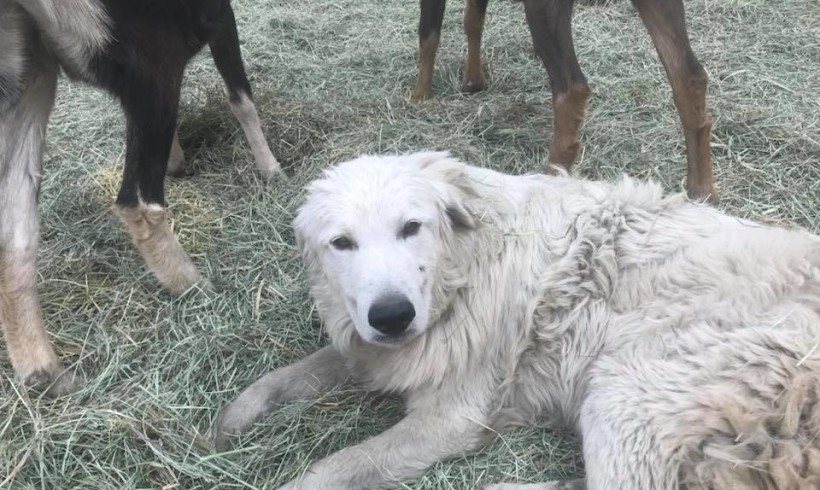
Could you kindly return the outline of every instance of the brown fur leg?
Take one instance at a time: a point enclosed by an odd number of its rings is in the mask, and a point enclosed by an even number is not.
[[[135,244],[148,264],[149,268],[166,289],[178,294],[182,293],[198,283],[204,287],[211,287],[207,280],[203,280],[196,267],[178,242],[168,221],[168,215],[164,208],[156,204],[141,204],[131,207],[115,207],[115,212],[128,229]]]
[[[445,5],[445,0],[420,0],[420,18],[418,31],[419,35],[419,55],[418,76],[416,84],[411,96],[412,100],[420,101],[429,99],[433,97],[432,82],[436,52],[438,48]]]
[[[687,179],[687,189],[690,197],[716,202],[718,198],[713,179],[713,171],[710,156],[710,132],[712,123],[706,109],[707,74],[691,50],[686,30],[684,9],[681,0],[660,1],[656,0],[633,0],[652,39],[667,74],[673,93],[673,98],[682,123],[687,151],[688,174]]]
[[[481,91],[486,88],[486,82],[482,71],[481,60],[481,42],[484,25],[487,0],[467,0],[463,21],[465,33],[467,38],[467,56],[465,64],[462,87],[462,91],[466,93],[473,93]]]
[[[580,127],[585,118],[586,104],[590,91],[586,84],[579,84],[570,87],[568,91],[555,95],[553,101],[554,123],[554,130],[553,139],[550,146],[549,157],[550,163],[561,165],[570,171],[580,148],[580,144],[578,135]]]
[[[439,42],[439,33],[433,33],[425,40],[420,42],[418,77],[416,85],[412,93],[412,100],[419,101],[427,100],[433,97],[432,84],[435,56]]]
[[[553,97],[554,131],[549,158],[550,163],[561,165],[570,170],[580,148],[578,133],[584,118],[586,103],[589,93],[586,80],[578,63],[573,44],[571,26],[572,8],[573,0],[525,0],[525,12],[535,49],[548,72]]]

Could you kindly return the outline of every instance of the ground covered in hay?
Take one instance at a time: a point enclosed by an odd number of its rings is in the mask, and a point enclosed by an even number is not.
[[[219,79],[207,52],[188,68],[179,134],[194,175],[167,181],[167,195],[178,237],[219,291],[210,299],[195,291],[177,299],[161,290],[110,211],[123,159],[123,118],[116,104],[102,94],[63,80],[50,132],[41,206],[43,221],[39,284],[46,322],[59,355],[67,363],[79,364],[90,380],[72,397],[50,402],[25,392],[14,382],[6,351],[0,352],[0,487],[20,489],[115,488],[278,488],[315,459],[381,431],[401,417],[397,400],[340,390],[318,399],[292,404],[267,419],[232,452],[215,456],[209,448],[210,428],[219,408],[265,371],[294,361],[326,343],[307,293],[289,225],[306,183],[331,163],[365,152],[448,149],[469,162],[515,173],[539,171],[545,160],[552,119],[546,72],[535,59],[520,3],[491,2],[485,39],[490,87],[484,94],[464,97],[458,93],[464,42],[460,27],[463,3],[451,2],[434,83],[437,100],[415,105],[407,98],[415,77],[417,2],[362,0],[234,0],[245,54],[268,139],[292,178],[287,182],[264,183],[256,176],[250,152],[225,103]],[[820,10],[814,0],[690,0],[686,4],[694,48],[710,75],[709,106],[714,119],[713,154],[723,207],[744,216],[820,229]],[[587,177],[611,179],[623,173],[657,180],[678,191],[686,174],[683,141],[662,68],[629,2],[589,2],[577,7],[575,22],[577,50],[593,91],[578,172]],[[478,454],[439,464],[407,489],[472,489],[479,483],[501,480],[538,481],[582,474],[577,441],[569,434],[520,430],[504,436]]]

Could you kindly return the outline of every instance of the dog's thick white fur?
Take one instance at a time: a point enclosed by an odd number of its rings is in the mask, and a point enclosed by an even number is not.
[[[313,184],[295,222],[297,240],[308,270],[311,289],[332,345],[292,365],[265,375],[222,412],[216,431],[219,446],[275,406],[298,397],[311,396],[349,378],[368,389],[404,393],[407,416],[386,432],[323,459],[283,488],[309,490],[394,488],[400,481],[420,476],[434,462],[478,449],[496,433],[517,425],[572,427],[581,434],[587,479],[569,483],[488,485],[496,489],[817,489],[820,483],[820,238],[803,231],[777,228],[731,217],[678,195],[664,197],[659,186],[626,179],[614,184],[547,176],[510,176],[465,165],[443,153],[421,153],[399,156],[367,156],[338,165]],[[404,332],[389,338],[372,327],[367,312],[373,302],[386,295],[404,295],[417,314]]]

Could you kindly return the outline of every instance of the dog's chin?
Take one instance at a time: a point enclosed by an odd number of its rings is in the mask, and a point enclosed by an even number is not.
[[[398,348],[421,334],[422,330],[414,327],[410,327],[399,335],[386,335],[372,330],[367,336],[362,336],[363,340],[368,343],[373,345],[391,348]]]

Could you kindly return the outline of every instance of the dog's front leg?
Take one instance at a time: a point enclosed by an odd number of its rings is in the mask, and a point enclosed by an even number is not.
[[[214,443],[218,451],[229,447],[231,436],[239,434],[263,416],[281,404],[291,401],[317,395],[345,382],[349,376],[349,371],[341,354],[330,345],[291,365],[267,373],[242,392],[234,401],[222,410],[215,425]]]
[[[312,465],[305,473],[284,486],[280,490],[369,490],[396,488],[401,481],[421,476],[427,468],[439,461],[477,450],[488,440],[488,433],[482,424],[482,417],[474,409],[458,406],[438,407],[434,409],[418,409],[390,429],[358,445],[341,450]]]

